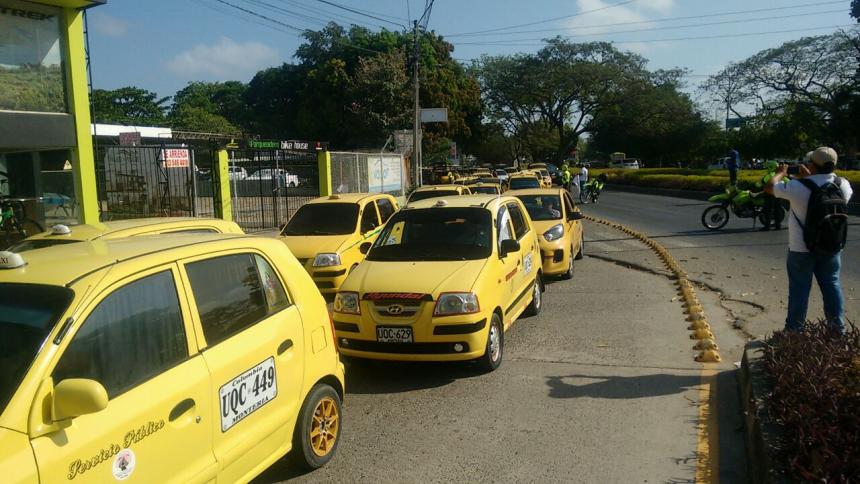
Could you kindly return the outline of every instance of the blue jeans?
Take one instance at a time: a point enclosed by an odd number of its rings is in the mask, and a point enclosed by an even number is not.
[[[841,252],[831,256],[789,251],[787,259],[787,268],[789,284],[788,311],[785,330],[795,331],[801,328],[807,317],[808,302],[814,274],[822,294],[823,304],[826,319],[831,327],[844,333],[845,329],[844,312],[844,300],[840,282]]]

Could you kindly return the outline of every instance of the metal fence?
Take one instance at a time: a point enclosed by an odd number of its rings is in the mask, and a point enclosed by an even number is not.
[[[198,169],[197,157],[212,157],[211,152],[182,147],[160,146],[103,146],[96,154],[97,189],[102,220],[109,220],[165,216],[214,216],[214,206],[211,170]],[[212,166],[212,159],[205,159],[205,166]]]
[[[245,231],[251,232],[269,230],[287,222],[303,204],[319,196],[319,171],[316,153],[281,150],[236,150],[229,152],[229,182],[231,186],[233,218]]]
[[[384,153],[331,152],[331,179],[333,193],[353,193],[357,192],[386,193],[396,196],[403,196],[407,182],[407,174],[403,156],[400,154]]]

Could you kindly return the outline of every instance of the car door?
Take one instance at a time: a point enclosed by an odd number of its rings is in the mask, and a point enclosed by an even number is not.
[[[82,321],[61,353],[51,374],[55,386],[64,380],[75,378],[94,380],[104,387],[109,398],[107,407],[98,412],[73,418],[58,430],[30,440],[43,482],[111,482],[115,480],[134,482],[201,482],[213,479],[217,471],[217,464],[212,451],[212,410],[211,383],[207,366],[197,351],[188,306],[183,297],[176,264],[169,264],[135,275],[114,285],[82,314]]]
[[[514,291],[514,280],[521,268],[521,257],[519,252],[512,252],[502,257],[500,251],[502,242],[509,239],[516,240],[515,234],[511,220],[510,214],[506,205],[502,205],[498,210],[496,220],[496,235],[498,260],[501,267],[500,273],[497,277],[499,286],[500,299],[504,305],[504,323],[507,328],[512,321],[512,317],[517,308],[516,295]]]
[[[254,467],[267,459],[290,441],[298,408],[304,368],[304,347],[302,323],[298,309],[284,288],[283,275],[278,273],[267,259],[260,254],[248,251],[231,251],[183,260],[181,267],[192,304],[192,313],[203,358],[212,376],[210,397],[214,402],[215,418],[210,420],[214,452],[220,465],[219,480],[230,482],[240,480]]]
[[[564,218],[566,225],[566,231],[569,235],[573,246],[573,256],[577,253],[580,247],[582,232],[582,223],[578,220],[571,220],[571,215],[577,211],[576,207],[569,194],[565,191],[563,194],[563,200],[565,213]]]
[[[524,309],[530,301],[528,297],[538,269],[542,261],[535,258],[534,253],[537,242],[533,229],[522,205],[516,201],[511,201],[506,205],[510,214],[515,236],[520,244],[520,251],[518,255],[521,268],[513,279],[514,284],[512,289],[518,309]]]

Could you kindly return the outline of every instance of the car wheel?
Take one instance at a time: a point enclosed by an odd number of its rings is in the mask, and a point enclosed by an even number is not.
[[[526,314],[530,316],[536,316],[540,313],[542,306],[542,294],[543,288],[542,279],[540,273],[537,274],[532,291],[532,301],[526,309]]]
[[[579,249],[575,257],[575,260],[579,260],[583,259],[584,255],[584,237],[582,236],[581,235]]]
[[[305,400],[296,425],[294,436],[294,450],[297,464],[307,469],[313,470],[321,467],[330,461],[336,452],[340,439],[342,428],[342,418],[341,399],[335,390],[327,384],[317,384],[312,389]]]
[[[503,356],[504,346],[504,330],[501,318],[498,313],[493,313],[490,324],[484,356],[479,359],[480,366],[488,372],[496,370],[501,364]]]
[[[569,261],[567,271],[562,274],[561,278],[567,280],[572,279],[574,275],[574,260],[575,258],[573,254],[573,246],[570,249]]]

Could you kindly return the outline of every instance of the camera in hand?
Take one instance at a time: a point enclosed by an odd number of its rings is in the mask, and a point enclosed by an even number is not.
[[[800,172],[800,165],[792,165],[788,167],[787,172],[790,175],[798,175]]]

